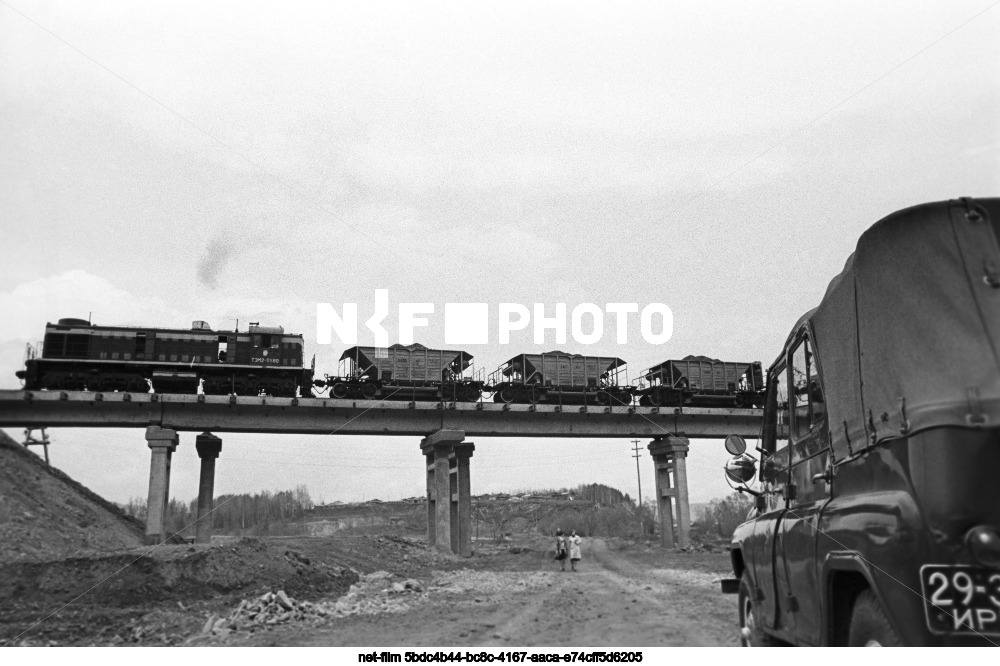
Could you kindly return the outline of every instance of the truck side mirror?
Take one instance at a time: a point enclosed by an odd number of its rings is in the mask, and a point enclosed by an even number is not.
[[[738,455],[729,460],[726,464],[725,469],[726,476],[735,483],[740,484],[745,484],[751,482],[756,475],[756,461],[751,457],[744,455]]]
[[[741,456],[746,450],[746,443],[743,437],[736,435],[729,435],[725,440],[725,450],[733,456]]]

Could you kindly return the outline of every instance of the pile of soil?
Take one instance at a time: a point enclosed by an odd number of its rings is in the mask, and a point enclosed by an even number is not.
[[[10,641],[23,645],[56,644],[178,644],[189,638],[205,620],[203,613],[218,612],[243,597],[281,590],[307,601],[340,597],[360,578],[357,571],[331,563],[316,561],[298,551],[255,539],[242,539],[235,542],[209,546],[161,546],[102,556],[95,555],[40,562],[15,562],[0,564],[0,597],[6,601],[0,608],[0,645]]]
[[[0,565],[0,597],[20,603],[55,604],[73,601],[82,604],[99,604],[106,607],[122,607],[168,600],[186,602],[217,597],[231,592],[256,593],[278,586],[305,598],[314,598],[321,595],[343,593],[359,576],[349,569],[316,563],[296,551],[271,547],[257,539],[243,539],[235,543],[212,546],[163,546],[113,555],[77,557],[41,562],[14,562]]]
[[[130,549],[143,545],[145,541],[145,525],[140,521],[127,515],[115,505],[102,498],[57,469],[47,465],[39,458],[0,430],[0,562],[49,560],[95,552],[105,553]]]
[[[284,540],[303,552],[318,555],[315,550],[321,543],[322,555],[366,574],[381,570],[390,570],[409,577],[428,575],[431,570],[452,568],[467,565],[469,560],[428,547],[425,540],[406,536],[389,534],[380,536],[362,535],[345,535],[332,538],[289,538]]]

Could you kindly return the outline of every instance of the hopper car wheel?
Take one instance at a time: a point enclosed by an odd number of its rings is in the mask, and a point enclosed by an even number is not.
[[[499,394],[501,401],[505,403],[511,403],[515,401],[516,395],[515,391],[510,387],[504,387]]]
[[[339,382],[332,385],[330,389],[330,393],[331,397],[335,398],[340,399],[346,398],[348,393],[348,388],[343,382]]]
[[[376,396],[377,389],[375,385],[370,383],[365,383],[361,390],[362,396],[366,399],[372,399]]]
[[[463,392],[465,400],[469,402],[476,402],[480,399],[481,393],[480,389],[474,386],[467,386]]]
[[[651,405],[659,407],[663,404],[663,401],[661,392],[654,390],[647,395],[648,399]]]

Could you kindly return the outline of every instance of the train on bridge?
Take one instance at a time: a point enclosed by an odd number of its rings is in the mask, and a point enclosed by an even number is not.
[[[702,406],[762,407],[764,384],[761,362],[725,362],[700,355],[665,361],[640,373],[638,381],[630,383],[625,372],[626,362],[620,358],[571,354],[560,351],[517,354],[487,376],[473,369],[472,355],[462,350],[435,350],[419,344],[396,344],[386,348],[355,346],[342,353],[338,374],[316,377],[314,356],[309,367],[304,366],[302,334],[285,333],[283,328],[250,324],[247,331],[212,329],[204,321],[195,321],[190,329],[95,325],[83,319],[62,319],[46,325],[44,341],[36,347],[29,346],[24,369],[16,372],[27,390],[74,390],[232,395],[269,395],[277,397],[326,397],[339,399],[474,402],[490,399],[496,402],[601,405]]]

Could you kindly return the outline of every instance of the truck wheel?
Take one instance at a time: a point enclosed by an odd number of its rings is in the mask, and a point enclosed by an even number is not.
[[[900,646],[901,642],[885,615],[875,596],[869,589],[859,595],[854,604],[851,616],[848,639],[848,646],[879,647],[883,646],[890,647]]]
[[[741,579],[738,598],[739,610],[740,644],[744,647],[764,647],[773,646],[777,644],[771,637],[762,630],[760,621],[759,610],[753,594],[753,590],[748,573],[744,573]]]

